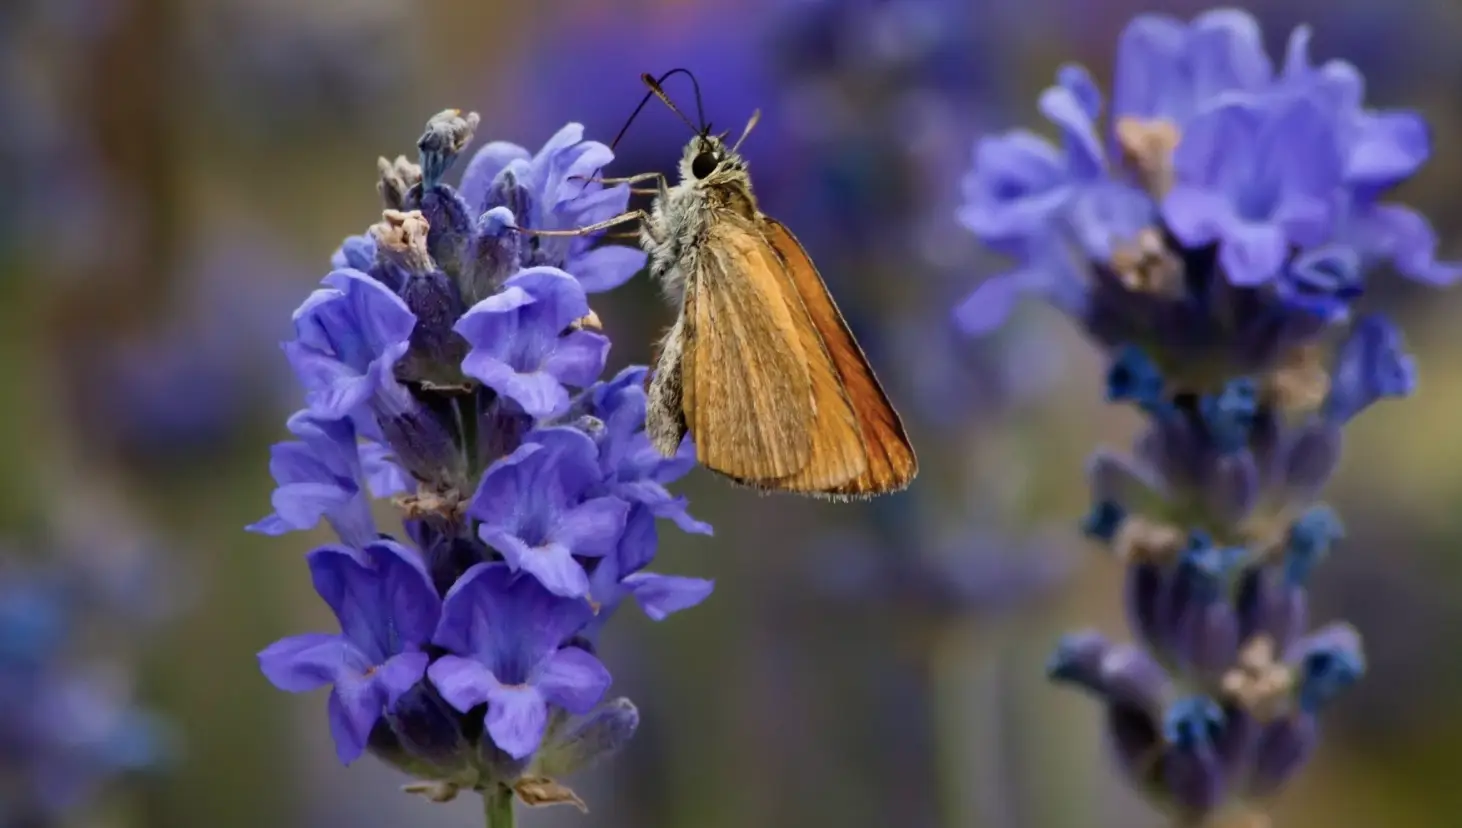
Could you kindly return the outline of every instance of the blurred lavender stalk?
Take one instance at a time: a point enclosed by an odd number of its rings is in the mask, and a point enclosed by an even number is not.
[[[1084,68],[1066,65],[1040,100],[1041,111],[1061,132],[1059,147],[1022,129],[981,140],[959,218],[987,245],[1016,259],[1018,269],[986,280],[955,312],[960,325],[975,335],[999,326],[1023,297],[1039,298],[1067,312],[1110,357],[1106,398],[1138,408],[1149,423],[1131,457],[1098,450],[1087,467],[1094,503],[1083,529],[1126,565],[1125,607],[1137,644],[1121,644],[1091,630],[1064,637],[1050,663],[1050,678],[1086,690],[1102,703],[1114,762],[1125,777],[1179,826],[1209,825],[1236,815],[1262,815],[1318,746],[1318,712],[1361,676],[1365,663],[1358,632],[1341,622],[1310,631],[1305,584],[1343,529],[1336,514],[1317,501],[1340,456],[1344,426],[1373,403],[1413,392],[1416,372],[1398,329],[1380,314],[1354,315],[1369,272],[1388,266],[1425,285],[1446,286],[1462,275],[1462,267],[1435,259],[1436,239],[1424,217],[1382,197],[1419,169],[1431,153],[1426,125],[1416,113],[1366,108],[1360,72],[1348,62],[1310,63],[1308,28],[1295,29],[1279,68],[1265,52],[1258,24],[1245,12],[1217,9],[1186,23],[1164,16],[1140,15],[1126,27],[1119,42],[1108,129],[1099,127],[1103,96]]]
[[[309,529],[324,519],[340,538],[306,556],[316,590],[340,621],[340,633],[286,637],[258,654],[262,673],[281,690],[303,692],[329,686],[328,721],[338,758],[347,765],[368,752],[416,779],[405,790],[444,802],[465,790],[481,792],[489,828],[512,826],[515,801],[530,806],[585,803],[561,780],[625,745],[638,726],[639,712],[627,698],[605,699],[612,677],[595,654],[600,631],[622,602],[632,597],[653,620],[695,605],[711,594],[711,582],[646,572],[655,555],[660,517],[691,533],[710,534],[664,486],[694,466],[692,456],[660,457],[645,435],[645,368],[633,366],[600,381],[610,347],[587,296],[617,287],[644,266],[644,252],[588,238],[535,235],[589,225],[624,210],[629,189],[584,181],[613,158],[606,145],[584,139],[580,124],[563,126],[536,155],[512,143],[490,142],[472,157],[456,189],[442,179],[474,137],[479,116],[448,109],[430,120],[417,145],[418,160],[380,158],[378,189],[386,211],[366,235],[349,237],[331,260],[334,269],[293,315],[296,337],[284,346],[308,405],[287,422],[294,438],[273,447],[274,512],[249,528],[271,536]],[[407,544],[376,531],[370,498],[391,496],[402,515]]]

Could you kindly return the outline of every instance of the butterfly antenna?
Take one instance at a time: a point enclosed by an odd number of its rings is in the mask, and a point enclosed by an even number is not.
[[[647,73],[641,74],[641,79],[651,91],[650,93],[657,97],[698,135],[705,135],[708,131],[708,126],[705,121],[702,99],[698,83],[688,69],[676,68],[667,72],[657,79]],[[677,74],[684,74],[689,78],[692,84],[695,97],[699,126],[688,118],[674,103],[663,88],[664,81]]]
[[[613,152],[652,97],[658,97],[698,134],[704,132],[707,128],[698,128],[677,108],[664,91],[662,85],[666,79],[678,73],[686,74],[691,80],[695,94],[698,115],[704,124],[703,110],[699,87],[694,77],[687,69],[677,68],[667,72],[657,79],[647,73],[642,74],[641,79],[650,89],[635,108],[611,142],[609,148]],[[584,181],[583,189],[587,189],[588,185],[603,172],[602,166]]]
[[[746,139],[758,122],[760,117],[760,110],[758,109],[753,111],[742,133],[729,152],[735,153]]]

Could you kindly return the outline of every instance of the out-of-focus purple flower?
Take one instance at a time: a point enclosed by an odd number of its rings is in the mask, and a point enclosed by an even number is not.
[[[1051,678],[1084,688],[1103,702],[1116,762],[1135,785],[1182,822],[1196,824],[1234,805],[1269,801],[1299,770],[1318,744],[1317,713],[1366,669],[1359,635],[1345,623],[1309,630],[1308,579],[1342,531],[1339,518],[1317,500],[1339,460],[1344,426],[1375,402],[1412,393],[1417,372],[1398,328],[1381,315],[1355,313],[1367,272],[1385,264],[1424,284],[1449,284],[1462,268],[1435,260],[1435,238],[1419,214],[1380,199],[1415,172],[1431,153],[1425,125],[1416,114],[1364,108],[1360,73],[1347,63],[1309,64],[1307,29],[1295,30],[1282,69],[1273,66],[1252,16],[1224,9],[1184,22],[1147,14],[1128,24],[1119,47],[1110,131],[1097,128],[1101,98],[1086,71],[1066,66],[1040,105],[1062,134],[1059,148],[1020,132],[982,141],[961,218],[988,246],[1019,259],[1018,269],[985,282],[955,314],[967,331],[982,332],[1000,324],[1021,295],[1039,295],[1071,314],[1109,355],[1106,398],[1138,408],[1148,421],[1131,458],[1099,450],[1087,468],[1094,503],[1083,530],[1125,563],[1127,622],[1140,645],[1117,645],[1090,631],[1065,637],[1050,665]]]
[[[1041,109],[1062,134],[1059,147],[1020,131],[981,140],[967,181],[963,223],[992,248],[1017,258],[1017,269],[984,282],[956,313],[966,330],[978,334],[1001,324],[1021,296],[1043,297],[1074,316],[1097,341],[1111,348],[1138,343],[1170,374],[1184,373],[1181,385],[1204,384],[1193,372],[1244,373],[1271,368],[1295,347],[1317,342],[1331,326],[1343,323],[1364,286],[1360,275],[1384,263],[1425,284],[1445,285],[1459,278],[1462,267],[1435,259],[1436,240],[1425,219],[1407,207],[1383,200],[1392,187],[1414,174],[1431,153],[1426,126],[1414,112],[1370,110],[1363,105],[1360,73],[1341,60],[1314,67],[1307,56],[1309,30],[1295,30],[1284,65],[1277,70],[1263,48],[1256,22],[1244,12],[1224,10],[1202,14],[1189,24],[1156,14],[1137,17],[1121,37],[1108,127],[1099,125],[1101,96],[1086,70],[1068,65],[1041,98]]]
[[[50,824],[82,817],[110,789],[129,774],[159,769],[170,754],[168,726],[160,717],[137,706],[124,658],[132,649],[131,635],[144,632],[151,614],[130,599],[117,602],[110,579],[115,573],[91,572],[84,557],[60,563],[62,555],[53,553],[46,565],[27,566],[7,547],[4,565],[0,565],[0,763],[5,769],[5,798],[0,803],[0,822],[7,824]],[[102,553],[84,550],[87,558]]]
[[[378,189],[387,210],[368,233],[347,239],[332,257],[333,272],[295,315],[296,337],[285,350],[306,392],[308,407],[289,422],[299,440],[274,447],[275,512],[251,529],[272,534],[311,527],[323,516],[345,543],[310,555],[318,591],[341,619],[342,635],[288,638],[260,653],[261,667],[274,684],[294,692],[331,684],[330,725],[342,762],[369,752],[423,781],[408,788],[440,800],[473,789],[501,804],[514,795],[530,804],[583,803],[556,779],[620,748],[634,732],[639,714],[624,698],[600,703],[610,681],[606,668],[584,649],[625,594],[633,593],[654,618],[693,605],[709,595],[710,583],[643,573],[655,555],[657,516],[695,532],[708,532],[663,485],[689,471],[689,459],[645,456],[643,367],[627,368],[611,382],[598,382],[609,347],[585,294],[617,285],[643,264],[643,253],[573,241],[549,244],[530,230],[572,228],[622,210],[628,193],[582,180],[611,157],[604,145],[581,140],[582,128],[566,126],[536,155],[514,145],[488,144],[469,163],[460,191],[443,180],[472,139],[478,116],[449,109],[432,118],[418,143],[419,163],[381,160]],[[369,497],[394,496],[413,547],[377,533],[367,506]]]

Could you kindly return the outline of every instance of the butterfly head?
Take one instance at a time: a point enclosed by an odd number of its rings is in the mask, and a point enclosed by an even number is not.
[[[746,166],[742,157],[726,145],[724,135],[717,135],[704,132],[696,136],[686,145],[680,165],[680,173],[683,181],[709,185],[722,183],[728,179],[744,173]]]

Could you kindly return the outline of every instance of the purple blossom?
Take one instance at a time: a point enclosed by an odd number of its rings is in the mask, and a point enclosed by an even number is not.
[[[604,143],[583,140],[584,128],[578,124],[568,124],[557,132],[537,154],[507,142],[493,142],[478,150],[465,170],[460,190],[465,203],[482,215],[498,207],[507,207],[517,227],[544,230],[570,229],[594,224],[626,211],[630,195],[628,187],[585,182],[611,161],[614,155]],[[595,237],[534,237],[520,248],[520,266],[527,268],[544,265],[564,269],[577,278],[584,292],[599,293],[620,286],[644,266],[646,254],[635,248],[620,246],[594,246]]]
[[[647,399],[644,387],[648,369],[642,366],[632,366],[621,371],[611,380],[598,383],[584,394],[586,412],[600,421],[603,427],[595,433],[604,492],[649,510],[655,517],[670,519],[684,532],[711,535],[711,526],[688,515],[686,498],[672,496],[664,485],[682,477],[695,466],[693,447],[687,438],[674,457],[666,457],[654,448],[645,430]]]
[[[307,556],[316,591],[334,613],[341,626],[340,634],[309,634],[282,639],[259,653],[260,668],[271,682],[286,692],[305,692],[327,685],[332,687],[329,703],[330,726],[340,760],[348,765],[363,753],[371,731],[382,715],[425,675],[430,656],[421,648],[430,641],[441,614],[441,602],[418,558],[407,548],[383,539],[358,550],[336,546],[320,547]]]
[[[482,564],[466,573],[446,596],[434,643],[456,654],[442,657],[432,664],[429,676],[444,698],[462,713],[486,703],[486,729],[496,745],[514,758],[526,757],[538,749],[547,727],[550,704],[574,714],[586,714],[601,700],[611,681],[608,670],[588,651],[564,644],[593,616],[586,602],[557,597],[532,578],[515,575],[503,564]]]
[[[623,530],[630,505],[614,496],[588,497],[599,476],[596,445],[579,430],[561,427],[542,430],[509,456],[498,461],[487,471],[468,511],[479,522],[478,533],[482,541],[500,553],[514,571],[527,570],[555,595],[583,598],[589,591],[588,577],[580,558],[599,558],[613,551]]]
[[[330,724],[342,762],[368,752],[419,779],[438,797],[470,789],[542,804],[544,778],[571,772],[621,747],[638,725],[638,712],[627,699],[599,703],[610,679],[603,665],[568,640],[590,641],[624,594],[635,593],[654,618],[699,602],[709,593],[709,583],[646,574],[657,544],[656,515],[671,519],[687,531],[709,533],[665,487],[691,467],[690,457],[660,458],[644,437],[643,368],[630,367],[609,383],[599,383],[610,341],[581,324],[592,315],[585,292],[615,285],[643,263],[644,253],[611,246],[588,250],[589,240],[550,244],[522,229],[574,227],[622,208],[629,194],[578,180],[609,160],[607,148],[566,127],[536,157],[513,145],[489,144],[476,154],[459,191],[445,180],[480,124],[476,114],[447,109],[430,119],[417,144],[418,164],[401,157],[379,162],[382,221],[344,242],[331,258],[334,271],[296,314],[296,339],[285,346],[310,406],[289,421],[296,438],[273,448],[274,513],[250,528],[273,535],[329,521],[345,545],[321,548],[309,556],[317,590],[340,618],[342,634],[288,638],[260,653],[263,673],[284,690],[303,691],[331,684]],[[392,497],[412,546],[378,534],[369,509],[371,497]],[[487,732],[468,713],[486,703]],[[578,801],[555,781],[558,801]]]
[[[1024,130],[981,139],[967,183],[961,221],[987,245],[1018,260],[1014,271],[985,280],[955,313],[967,332],[984,333],[1001,324],[1022,297],[1043,297],[1075,317],[1097,341],[1110,349],[1141,342],[1166,369],[1203,363],[1234,374],[1270,368],[1296,345],[1316,342],[1331,325],[1343,323],[1364,285],[1358,273],[1391,263],[1404,275],[1429,284],[1450,284],[1462,269],[1435,259],[1436,238],[1424,218],[1405,207],[1379,199],[1416,171],[1431,153],[1425,125],[1415,113],[1366,109],[1356,67],[1336,61],[1314,68],[1307,57],[1308,29],[1295,31],[1283,72],[1275,73],[1252,16],[1228,9],[1207,13],[1186,24],[1164,16],[1143,15],[1129,24],[1120,43],[1109,124],[1099,124],[1101,98],[1092,79],[1080,67],[1064,67],[1041,99],[1041,110],[1062,134],[1059,148]],[[1314,278],[1321,261],[1355,261],[1347,279]]]
[[[626,597],[633,597],[647,616],[659,622],[673,613],[696,606],[709,597],[714,588],[714,582],[706,579],[659,574],[643,570],[652,562],[657,539],[656,519],[652,512],[643,506],[636,506],[630,510],[625,527],[615,550],[597,561],[589,578],[589,598],[599,608],[585,633],[592,637],[610,618]]]
[[[592,384],[602,371],[610,342],[605,336],[582,330],[564,333],[572,323],[588,314],[589,307],[582,289],[571,276],[552,267],[525,269],[506,282],[500,292],[474,305],[456,325],[456,330],[472,347],[462,364],[462,370],[520,406],[528,414],[541,420],[565,412],[570,399],[564,385],[583,387]]]
[[[5,802],[0,807],[0,820],[52,825],[83,817],[105,792],[130,774],[164,770],[170,753],[168,722],[135,704],[133,682],[125,659],[134,649],[134,635],[142,632],[156,609],[157,595],[117,594],[116,573],[91,570],[99,550],[86,549],[70,563],[62,562],[71,550],[41,550],[51,563],[40,569],[21,566],[13,548],[8,548],[0,570],[0,765],[6,768]]]
[[[349,546],[363,548],[377,537],[364,481],[368,479],[363,462],[364,451],[349,420],[321,420],[306,410],[291,416],[287,426],[300,440],[277,443],[271,450],[270,472],[278,485],[272,497],[273,513],[247,528],[251,531],[272,535],[311,529],[323,518],[328,521],[339,537]],[[394,473],[377,451],[371,450],[375,484],[387,489],[400,485]]]
[[[379,282],[359,270],[335,270],[324,280],[328,287],[316,290],[294,314],[296,339],[284,345],[287,357],[304,387],[311,412],[325,419],[342,419],[351,416],[378,397],[399,398],[404,392],[393,376],[393,369],[409,347],[409,338],[417,320],[402,300]]]
[[[1125,564],[1124,605],[1136,645],[1116,644],[1091,631],[1065,637],[1050,664],[1050,678],[1082,688],[1101,701],[1117,765],[1135,786],[1184,825],[1201,823],[1234,805],[1269,800],[1287,784],[1317,747],[1317,713],[1362,676],[1366,665],[1358,633],[1341,623],[1310,632],[1307,586],[1319,563],[1344,532],[1336,514],[1317,500],[1338,464],[1345,425],[1378,400],[1408,396],[1416,386],[1416,369],[1397,326],[1378,314],[1355,314],[1368,272],[1386,263],[1421,283],[1447,284],[1462,270],[1436,261],[1432,230],[1417,213],[1378,199],[1418,170],[1431,152],[1425,126],[1413,112],[1377,112],[1363,106],[1360,73],[1348,64],[1309,65],[1307,29],[1295,31],[1283,69],[1276,74],[1251,15],[1224,9],[1186,23],[1145,15],[1128,25],[1119,48],[1110,129],[1099,129],[1100,96],[1085,71],[1068,66],[1041,99],[1041,110],[1061,131],[1060,149],[1022,132],[982,141],[967,186],[963,223],[994,249],[1017,258],[1017,269],[984,282],[956,311],[957,323],[972,333],[996,328],[1023,296],[1041,296],[1071,314],[1109,355],[1105,398],[1137,407],[1147,421],[1130,457],[1099,449],[1087,465],[1093,505],[1082,529]]]

